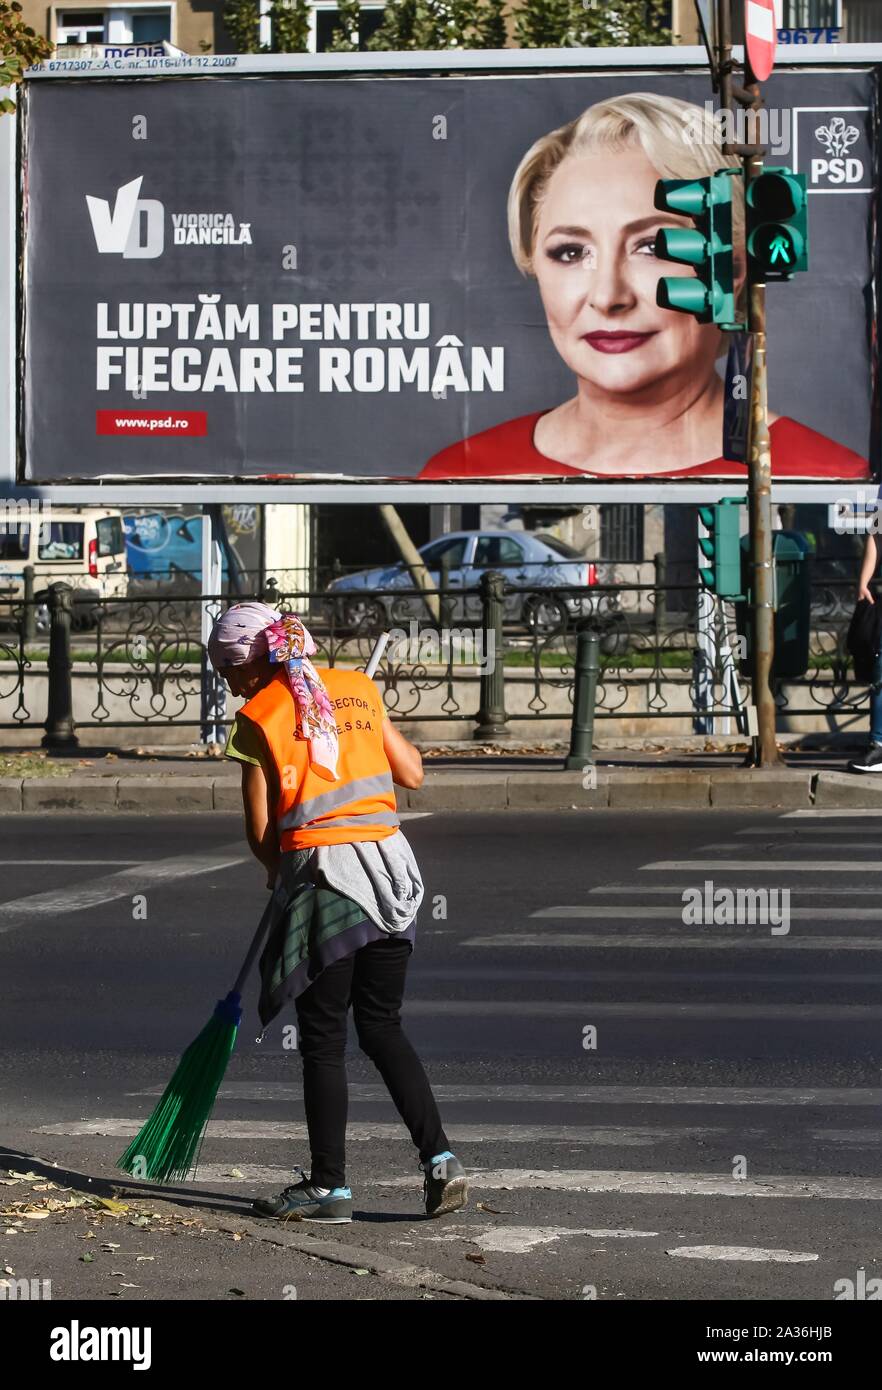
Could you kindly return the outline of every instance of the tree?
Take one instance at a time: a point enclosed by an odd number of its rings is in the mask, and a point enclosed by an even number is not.
[[[0,88],[13,86],[20,81],[24,69],[47,59],[53,51],[53,45],[21,21],[22,6],[16,1],[0,0]],[[8,97],[0,100],[0,113],[12,113],[15,109],[15,103]]]
[[[341,52],[355,52],[359,50],[359,28],[361,8],[360,0],[337,0],[338,22],[334,29],[331,41],[328,46],[328,51]]]
[[[292,53],[308,51],[310,8],[307,0],[275,0],[268,12],[271,25],[271,44],[267,46],[260,44],[260,9],[258,0],[227,0],[223,12],[223,20],[237,53],[281,52]]]
[[[568,47],[596,47],[647,46],[670,44],[672,37],[671,30],[665,27],[670,8],[666,0],[584,0],[528,0],[513,15],[517,45],[526,48],[563,46]]]
[[[390,51],[499,48],[505,45],[505,0],[389,0],[383,15],[383,22],[368,42],[371,50]]]

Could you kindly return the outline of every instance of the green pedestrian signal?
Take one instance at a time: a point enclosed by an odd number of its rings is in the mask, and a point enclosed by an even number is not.
[[[695,316],[699,322],[716,324],[731,331],[743,327],[736,319],[733,254],[732,179],[742,177],[739,170],[729,169],[698,180],[665,179],[658,182],[655,189],[655,208],[691,218],[696,224],[695,228],[661,228],[655,237],[655,254],[659,259],[694,266],[696,277],[664,277],[658,282],[657,303],[663,307]]]
[[[784,168],[766,170],[748,185],[746,199],[747,250],[752,266],[754,279],[784,279],[808,268],[807,178]]]
[[[736,499],[726,499],[716,505],[699,507],[698,515],[708,535],[699,537],[699,547],[703,556],[712,563],[707,566],[699,566],[699,573],[702,581],[707,588],[722,598],[742,598],[740,530],[740,501]]]

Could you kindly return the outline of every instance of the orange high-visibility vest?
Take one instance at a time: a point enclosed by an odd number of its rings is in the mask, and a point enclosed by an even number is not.
[[[332,668],[320,671],[336,718],[339,746],[336,782],[319,775],[310,769],[308,741],[296,736],[296,708],[284,671],[280,673],[245,704],[239,712],[259,727],[275,771],[278,794],[276,817],[281,851],[340,843],[383,839],[395,833],[399,826],[392,774],[383,746],[381,699],[372,680],[361,672]]]

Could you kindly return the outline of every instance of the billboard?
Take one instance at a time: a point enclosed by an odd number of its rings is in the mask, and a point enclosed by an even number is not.
[[[648,484],[747,478],[745,464],[723,457],[727,335],[656,305],[658,277],[690,272],[654,257],[654,233],[679,219],[654,211],[653,190],[658,177],[700,177],[725,163],[718,146],[731,133],[710,105],[707,74],[661,68],[636,72],[612,69],[335,75],[230,75],[28,82],[22,134],[21,378],[18,450],[20,484],[230,481],[441,483],[633,482],[642,499]],[[810,270],[790,282],[767,291],[773,477],[777,479],[861,482],[879,471],[874,409],[877,68],[783,70],[766,86],[768,161],[806,173],[810,192]]]

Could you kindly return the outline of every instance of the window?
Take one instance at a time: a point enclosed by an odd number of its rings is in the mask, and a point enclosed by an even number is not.
[[[11,526],[0,530],[0,561],[23,561],[28,559],[30,539],[30,526],[25,524],[20,526]]]
[[[96,527],[98,556],[103,557],[120,554],[125,550],[125,544],[121,519],[117,517],[110,517],[97,520]]]
[[[563,558],[582,561],[586,558],[584,554],[572,546],[552,535],[543,533],[537,533],[536,539]]]
[[[329,5],[314,5],[314,14],[313,51],[323,52],[328,50],[335,31],[339,26],[339,10]],[[383,14],[383,5],[372,6],[362,5],[359,23],[359,51],[366,50],[368,40],[381,25]]]
[[[600,518],[600,560],[624,563],[641,563],[644,558],[644,512],[642,504],[601,504],[599,508]]]
[[[101,10],[65,9],[58,11],[56,25],[56,41],[58,45],[113,44],[130,45],[136,43],[153,43],[171,39],[172,4],[135,4]]]
[[[508,537],[490,536],[481,536],[477,544],[474,563],[476,567],[485,567],[493,565],[516,565],[524,562],[524,553],[522,547],[515,541]]]
[[[42,525],[38,549],[39,559],[46,561],[83,559],[83,546],[84,524],[80,522],[64,522],[54,521],[47,525]]]
[[[821,27],[836,27],[842,24],[841,7],[841,0],[784,0],[783,9],[782,27],[790,29]]]
[[[105,16],[103,11],[64,11],[59,14],[57,24],[57,44],[80,44],[103,43],[105,32]]]
[[[423,548],[420,553],[426,565],[431,569],[440,567],[442,554],[449,568],[453,569],[462,565],[467,539],[463,537],[456,538],[442,538]]]

